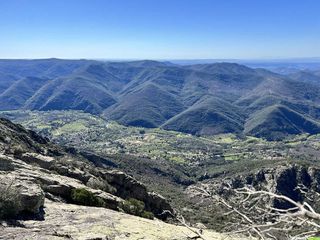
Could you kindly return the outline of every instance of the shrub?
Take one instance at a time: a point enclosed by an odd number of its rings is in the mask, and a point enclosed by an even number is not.
[[[142,215],[141,216],[141,217],[149,219],[154,219],[154,214],[151,212],[147,211],[143,211]]]
[[[125,200],[124,204],[123,202],[122,208],[126,213],[134,215],[140,216],[144,210],[145,206],[143,202],[133,198],[129,198],[128,200]]]
[[[123,210],[125,212],[129,214],[146,218],[151,219],[155,218],[154,217],[154,216],[151,212],[145,211],[145,205],[143,202],[133,198],[128,198],[130,199],[125,200],[121,207]]]
[[[73,189],[71,193],[71,198],[73,202],[80,205],[93,206],[99,207],[103,207],[105,206],[105,202],[99,197],[96,196],[91,192],[83,188],[75,188],[77,189]]]

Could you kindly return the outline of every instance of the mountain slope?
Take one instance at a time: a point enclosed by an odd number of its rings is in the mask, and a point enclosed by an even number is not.
[[[263,137],[269,140],[277,140],[281,139],[285,136],[290,135],[305,133],[313,134],[320,133],[320,123],[315,121],[300,114],[284,106],[280,105],[275,105],[260,111],[253,116],[246,122],[245,127],[245,133],[251,135],[259,137]]]
[[[249,114],[253,114],[253,115],[258,111],[271,106],[276,105],[276,104],[285,106],[303,115],[308,116],[315,119],[320,119],[320,107],[318,104],[307,101],[301,101],[293,99],[290,99],[275,95],[270,94],[270,95],[265,94],[267,95],[261,95],[263,96],[257,98],[246,106],[245,105],[244,111]]]
[[[27,101],[25,108],[27,109],[40,110],[57,110],[66,109],[83,110],[91,113],[98,114],[116,102],[112,94],[120,89],[123,84],[120,79],[114,76],[105,69],[103,65],[99,64],[91,64],[79,69],[71,75],[67,77],[54,79],[49,83],[45,85]]]
[[[107,119],[114,120],[126,125],[147,127],[151,128],[162,126],[167,129],[202,135],[210,135],[218,133],[230,133],[243,134],[244,122],[248,122],[250,118],[261,118],[266,115],[260,115],[260,111],[276,104],[280,104],[308,119],[320,121],[320,89],[319,78],[316,72],[302,71],[287,75],[282,75],[263,69],[254,69],[234,63],[220,63],[183,66],[168,63],[147,60],[126,62],[108,62],[85,60],[72,60],[45,59],[41,60],[0,60],[0,110],[26,109],[47,111],[48,110],[79,110],[103,116]],[[284,130],[283,138],[287,134]]]
[[[183,112],[175,116],[162,125],[163,128],[167,130],[172,130],[184,132],[193,134],[202,135],[211,135],[221,133],[230,133],[228,132],[240,133],[242,129],[244,118],[243,114],[241,114],[241,110],[227,102],[220,99],[214,98],[213,97],[201,100]]]
[[[181,103],[175,98],[175,96],[169,93],[157,86],[153,84],[147,84],[146,86],[131,93],[121,100],[113,107],[105,112],[104,111],[104,116],[111,119],[119,122],[126,125],[136,126],[151,127],[157,127],[173,116],[182,111],[183,107]]]
[[[18,80],[18,77],[14,76],[15,75],[5,74],[0,72],[0,94],[8,88],[17,80]]]
[[[320,85],[320,77],[316,72],[302,71],[301,71],[294,74],[289,75],[290,77],[291,78],[300,82],[312,83],[315,84]]]
[[[237,64],[238,63],[233,63],[221,62],[223,63],[205,64],[199,64],[186,66],[186,68],[204,72],[213,73],[218,72],[222,74],[254,74],[255,72],[256,71],[252,69],[243,65]]]
[[[22,108],[27,100],[34,95],[41,86],[48,82],[48,79],[44,79],[35,77],[27,77],[20,80],[16,81],[7,89],[0,95],[0,109],[3,110],[10,110]]]
[[[115,103],[115,101],[108,91],[102,87],[91,80],[81,77],[73,77],[75,78],[61,79],[57,79],[44,86],[31,98],[27,101],[25,108],[29,109],[48,110],[61,110],[66,109],[83,110],[91,113],[98,114],[102,112],[102,110]]]

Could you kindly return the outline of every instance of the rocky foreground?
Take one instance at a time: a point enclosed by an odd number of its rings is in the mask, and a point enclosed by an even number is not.
[[[48,140],[5,119],[0,119],[0,231],[0,239],[117,239],[197,239],[197,235],[188,227],[171,224],[163,222],[176,213],[166,199],[153,192],[149,192],[145,186],[126,174],[108,166],[108,160],[95,157],[89,154],[81,154],[73,149],[67,149],[51,144]],[[231,237],[207,230],[203,230],[203,239],[226,239]],[[233,235],[232,239],[236,239]]]
[[[169,224],[159,220],[152,220],[141,218],[111,210],[93,207],[89,207],[70,204],[52,202],[46,198],[45,205],[45,221],[30,220],[20,221],[18,226],[3,225],[0,229],[0,239],[17,239],[21,240],[32,239],[74,239],[99,240],[116,239],[120,240],[125,239],[130,239],[134,240],[138,239],[153,240],[159,239],[166,240],[178,240],[197,239],[195,234],[186,227]],[[225,239],[244,239],[229,236],[205,230],[203,234],[203,238],[208,239],[220,240]]]

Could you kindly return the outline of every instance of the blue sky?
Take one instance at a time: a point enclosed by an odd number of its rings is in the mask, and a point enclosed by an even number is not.
[[[188,59],[231,58],[255,59],[268,58],[314,57],[320,57],[320,0],[181,0],[2,0],[0,4],[0,58],[45,58],[49,57],[70,58],[142,59]]]

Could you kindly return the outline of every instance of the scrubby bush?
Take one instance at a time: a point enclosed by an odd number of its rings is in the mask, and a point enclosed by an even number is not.
[[[143,214],[142,212],[141,217],[149,219],[154,219],[154,214],[151,212],[147,211],[143,211]]]
[[[125,212],[133,215],[137,215],[137,216],[141,215],[144,210],[145,206],[145,204],[143,202],[133,198],[130,198],[124,202],[122,206],[122,208]]]
[[[125,200],[121,207],[123,210],[125,212],[129,214],[146,218],[151,219],[155,218],[154,217],[153,213],[146,211],[145,210],[145,205],[143,202],[133,198],[128,198],[130,199]]]
[[[83,188],[75,188],[77,189],[73,189],[71,193],[71,198],[73,202],[80,205],[93,206],[99,207],[103,207],[105,206],[105,202],[99,197],[96,196],[91,192]]]
[[[1,185],[0,188],[0,219],[4,219],[13,218],[19,213],[21,206],[21,201],[19,193],[17,189],[11,187],[11,185]]]

